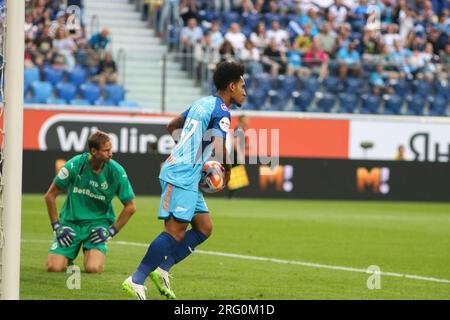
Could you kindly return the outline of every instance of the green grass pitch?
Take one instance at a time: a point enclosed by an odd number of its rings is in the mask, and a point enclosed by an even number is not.
[[[450,214],[450,204],[389,202],[324,201],[249,199],[224,200],[226,199],[207,199],[214,224],[213,236],[198,248],[201,252],[195,253],[172,269],[172,286],[179,299],[415,299],[450,299]],[[23,195],[20,299],[129,299],[121,289],[121,282],[136,269],[147,249],[147,244],[162,230],[162,222],[156,219],[159,197],[137,197],[138,210],[124,229],[109,244],[104,274],[98,275],[81,273],[81,289],[68,290],[66,283],[71,274],[52,274],[45,272],[45,262],[52,235],[42,195]],[[326,269],[326,265],[366,270],[371,265],[379,266],[381,272],[412,275],[447,280],[446,282],[381,275],[381,289],[367,289],[367,282],[371,274],[349,270]],[[148,299],[155,300],[163,299],[148,280]],[[230,253],[240,255],[236,257],[204,254],[208,252]],[[268,261],[248,259],[243,256],[279,259]],[[81,254],[75,262],[83,271]],[[116,213],[120,212],[120,202],[114,202]],[[58,201],[59,208],[64,200],[61,196]],[[304,265],[295,262],[319,264]]]

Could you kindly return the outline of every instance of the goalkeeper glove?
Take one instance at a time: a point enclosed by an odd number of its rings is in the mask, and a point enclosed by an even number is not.
[[[54,222],[53,221],[52,226],[53,230],[59,246],[65,248],[63,247],[68,247],[72,244],[73,240],[73,237],[77,235],[76,234],[72,228],[64,226],[61,225],[58,220]]]
[[[103,227],[99,227],[95,229],[92,230],[89,239],[93,244],[99,244],[104,242],[108,240],[117,234],[119,230],[113,225],[108,229],[107,229]]]

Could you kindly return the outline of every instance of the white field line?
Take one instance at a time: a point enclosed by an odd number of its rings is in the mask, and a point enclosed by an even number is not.
[[[233,258],[248,260],[270,262],[282,264],[289,264],[322,269],[329,269],[342,271],[372,274],[375,272],[368,269],[361,269],[348,267],[328,265],[306,262],[280,259],[245,255],[201,250],[196,250],[193,252],[199,254],[212,255]],[[376,272],[378,275],[411,279],[433,282],[444,283],[450,283],[450,280],[416,275],[405,274],[390,272],[384,272]],[[129,246],[142,247],[148,248],[149,244],[123,241],[112,241],[107,244],[113,244]],[[22,242],[43,243],[50,243],[50,241],[44,240],[29,240],[23,239]]]

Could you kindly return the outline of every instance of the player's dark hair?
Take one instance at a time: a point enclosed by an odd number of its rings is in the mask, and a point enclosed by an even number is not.
[[[105,143],[110,141],[110,138],[108,134],[102,131],[99,130],[94,133],[88,138],[88,147],[90,151],[93,148],[97,149],[95,150],[100,150],[101,146]]]
[[[217,90],[225,90],[230,83],[235,83],[239,81],[244,74],[245,70],[244,65],[240,63],[232,61],[225,61],[218,64],[215,71],[213,79]]]

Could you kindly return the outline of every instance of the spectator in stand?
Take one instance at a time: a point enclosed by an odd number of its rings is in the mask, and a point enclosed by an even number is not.
[[[228,40],[224,40],[219,50],[220,58],[221,59],[220,62],[227,61],[232,61],[236,60],[235,56],[236,54],[232,44]]]
[[[225,39],[229,41],[232,45],[235,51],[238,53],[242,50],[243,50],[245,45],[246,37],[241,31],[240,26],[238,23],[232,23],[228,31],[225,35]]]
[[[448,44],[447,43],[445,52],[441,53],[441,59],[443,70],[441,71],[445,74],[446,74],[450,73],[450,44]]]
[[[179,9],[180,17],[181,17],[185,26],[189,24],[190,19],[196,19],[196,21],[198,17],[197,13],[197,9],[196,5],[195,0],[183,0],[180,2]],[[175,2],[175,6],[177,1],[170,0],[172,1],[164,1],[167,2]],[[167,12],[168,10],[169,12],[169,7],[167,7]],[[166,13],[169,14],[168,12]]]
[[[317,41],[318,45],[326,52],[328,56],[333,56],[334,54],[335,49],[336,45],[336,33],[332,32],[330,23],[326,22],[321,26],[320,33],[316,36],[314,40]]]
[[[242,2],[242,6],[241,13],[242,17],[247,17],[248,15],[258,13],[253,4],[251,0],[245,0]]]
[[[194,18],[189,18],[187,26],[183,27],[180,35],[182,47],[183,48],[185,49],[191,47],[196,44],[200,42],[203,36],[203,32],[201,28],[197,25],[197,20]],[[182,51],[186,52],[186,49]]]
[[[410,66],[411,51],[403,47],[401,41],[394,41],[394,50],[389,53],[389,57],[390,64],[394,66],[398,72],[402,75],[403,78],[412,79],[413,77],[411,73]]]
[[[405,10],[400,11],[399,18],[400,29],[399,31],[400,39],[404,41],[405,42],[406,41],[409,34],[414,28],[415,15],[414,11],[407,7],[405,7]]]
[[[372,86],[372,91],[376,94],[393,93],[393,89],[388,85],[390,80],[397,78],[391,73],[387,72],[384,70],[384,66],[380,64],[379,64],[375,66],[375,70],[370,74],[369,82]]]
[[[297,42],[293,42],[287,54],[288,65],[287,68],[287,74],[290,75],[295,75],[298,77],[309,76],[311,72],[309,68],[306,68],[302,66],[302,53],[300,50]]]
[[[43,56],[45,61],[51,61],[54,53],[56,52],[53,48],[53,39],[50,35],[50,25],[46,24],[43,28],[42,32],[38,34],[35,40],[34,41],[35,46],[36,44],[37,51],[39,54]]]
[[[287,64],[287,59],[285,55],[279,48],[274,38],[268,47],[264,51],[262,59],[263,66],[265,72],[270,72],[273,77],[276,77],[280,74],[284,74],[286,72]]]
[[[319,80],[323,80],[324,78],[328,76],[328,62],[329,58],[325,52],[315,40],[313,42],[309,50],[304,54],[303,59],[305,65],[310,69],[313,74],[318,76]]]
[[[26,15],[25,20],[24,30],[26,35],[27,35],[30,40],[35,40],[37,32],[38,32],[38,27],[33,22],[33,17],[31,14],[27,14],[29,15]]]
[[[302,35],[297,36],[295,40],[298,44],[301,51],[304,52],[308,51],[309,50],[311,46],[313,41],[313,37],[311,31],[311,25],[307,24],[304,27],[304,34]]]
[[[351,41],[350,35],[351,29],[351,25],[348,23],[339,26],[337,37],[336,40],[336,47],[335,54],[332,56],[335,57],[336,53],[336,52],[339,48],[348,46]]]
[[[257,26],[255,31],[251,33],[250,38],[250,39],[255,46],[261,51],[259,52],[263,52],[269,43],[269,42],[266,30],[265,23],[263,22],[259,22]]]
[[[382,38],[383,43],[387,46],[388,51],[390,52],[394,50],[394,43],[397,41],[401,41],[401,37],[399,33],[397,31],[397,25],[393,24],[388,24],[386,34],[383,35]]]
[[[356,31],[361,31],[365,25],[366,23],[366,14],[368,13],[368,9],[367,0],[359,0],[359,4],[348,14],[349,19],[353,29]]]
[[[64,27],[60,27],[57,32],[54,40],[53,41],[53,46],[58,53],[64,56],[66,65],[69,70],[72,70],[75,66],[76,60],[74,55],[77,49],[76,43],[71,39],[67,35]]]
[[[251,41],[252,40],[248,40],[245,42],[245,46],[243,50],[241,50],[240,55],[240,59],[244,64],[249,73],[249,74],[254,75],[263,72],[263,70],[262,66],[260,62],[261,58],[260,55],[260,51],[254,45]]]
[[[113,59],[110,51],[104,51],[103,57],[100,61],[96,78],[98,82],[99,86],[103,88],[107,84],[118,84],[119,81],[116,64]]]
[[[337,23],[338,24],[342,24],[346,22],[347,18],[348,8],[344,5],[342,0],[335,0],[333,5],[329,8],[329,12],[334,16]]]
[[[288,34],[286,30],[280,29],[280,25],[278,20],[274,20],[272,23],[272,27],[271,29],[267,31],[267,38],[270,43],[274,39],[281,51],[286,52],[287,48],[288,41]]]
[[[362,77],[361,68],[361,63],[360,54],[355,49],[358,43],[356,39],[350,43],[347,47],[343,47],[338,51],[337,56],[338,61],[339,65],[339,76],[341,80],[344,80],[347,75],[349,71],[354,75],[352,76],[357,76]]]
[[[212,22],[210,30],[211,42],[211,47],[215,48],[216,49],[220,48],[224,40],[224,38],[221,32],[220,31],[220,21],[218,20],[216,20]]]
[[[95,34],[89,39],[88,43],[87,43],[90,48],[98,52],[99,51],[105,50],[110,40],[108,36],[109,36],[109,30],[105,28],[103,28],[100,32]]]

